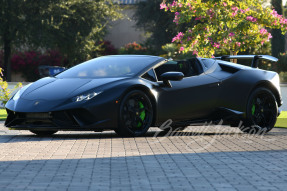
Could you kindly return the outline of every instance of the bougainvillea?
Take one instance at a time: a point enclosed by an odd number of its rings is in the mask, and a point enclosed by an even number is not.
[[[43,54],[39,52],[33,51],[23,52],[19,52],[13,55],[11,59],[12,71],[21,73],[25,80],[30,81],[34,81],[40,78],[38,68],[40,65],[57,66],[65,66],[67,63],[67,59],[66,59],[61,55],[59,51],[49,50],[51,51],[48,51]]]
[[[268,28],[281,29],[284,34],[287,32],[287,19],[280,15],[276,11],[266,7],[262,7],[262,0],[245,0],[241,1],[233,0],[178,0],[171,3],[162,2],[159,8],[174,12],[175,16],[174,21],[176,24],[193,23],[193,27],[188,29],[189,30],[179,32],[177,36],[174,37],[172,41],[180,44],[179,49],[180,52],[192,52],[196,55],[202,57],[212,57],[217,49],[226,49],[232,54],[236,54],[240,51],[246,51],[248,48],[261,46],[272,38],[271,34],[265,29]]]

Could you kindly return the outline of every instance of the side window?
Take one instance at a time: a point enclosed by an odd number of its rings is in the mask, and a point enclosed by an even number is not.
[[[155,69],[156,74],[159,81],[162,81],[160,77],[160,75],[166,72],[173,72],[171,71],[178,72],[182,72],[184,75],[184,77],[189,77],[198,75],[202,73],[203,73],[202,67],[198,60],[196,58],[192,58],[194,59],[175,61],[170,61],[156,68]]]
[[[149,71],[142,75],[142,78],[146,79],[150,81],[156,82],[157,81],[155,73],[153,69],[150,69]]]
[[[178,65],[179,71],[183,73],[184,75],[184,77],[188,77],[195,76],[199,74],[198,70],[196,66],[197,63],[196,62],[193,58],[192,60],[190,60],[178,61]]]
[[[163,81],[162,80],[160,76],[164,73],[169,72],[173,72],[171,71],[175,72],[179,71],[178,68],[178,62],[176,61],[169,61],[160,66],[156,68],[155,67],[155,72],[157,77],[159,81]]]

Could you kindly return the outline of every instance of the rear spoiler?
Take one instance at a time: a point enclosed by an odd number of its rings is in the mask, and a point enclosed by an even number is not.
[[[275,62],[279,61],[278,60],[278,59],[272,56],[266,55],[238,55],[234,56],[230,55],[226,55],[219,57],[215,57],[215,59],[225,60],[236,59],[253,59],[252,62],[251,67],[256,68],[258,67],[258,60],[261,59],[270,61]]]

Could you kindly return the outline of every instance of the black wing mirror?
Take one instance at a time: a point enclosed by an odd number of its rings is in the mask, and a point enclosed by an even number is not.
[[[164,84],[170,87],[172,87],[170,81],[181,81],[183,79],[184,75],[182,72],[167,72],[162,74],[160,75],[162,76],[160,76],[163,81]]]

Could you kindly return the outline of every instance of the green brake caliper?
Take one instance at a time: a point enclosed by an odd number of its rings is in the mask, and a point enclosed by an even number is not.
[[[144,109],[139,115],[140,119],[143,121],[144,121],[146,114]],[[144,108],[144,106],[142,102],[139,102],[139,108],[142,109]],[[140,121],[137,126],[137,127],[141,127],[142,125],[142,124]]]
[[[252,115],[256,114],[255,113],[255,109],[256,107],[254,103],[253,102],[252,109]]]

